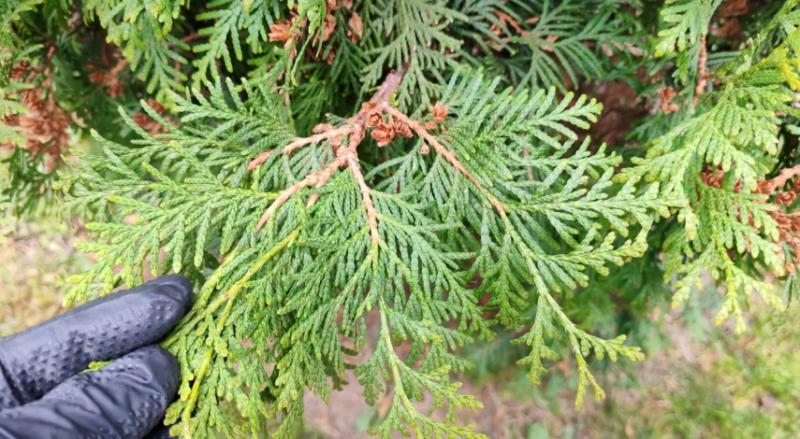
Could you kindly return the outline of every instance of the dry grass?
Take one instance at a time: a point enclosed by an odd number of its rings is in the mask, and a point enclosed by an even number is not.
[[[34,222],[21,222],[9,217],[0,217],[0,308],[0,336],[7,335],[36,324],[60,312],[64,278],[73,271],[88,264],[88,259],[73,247],[75,239],[69,231],[69,226],[55,220],[45,220]]]

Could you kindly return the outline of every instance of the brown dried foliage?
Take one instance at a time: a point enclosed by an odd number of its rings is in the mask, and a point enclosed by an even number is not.
[[[716,188],[721,188],[722,182],[724,176],[724,172],[720,169],[713,169],[707,168],[701,172],[700,175],[701,180],[707,185]]]
[[[488,30],[492,33],[500,40],[498,41],[485,41],[493,50],[498,51],[502,50],[504,46],[510,41],[511,34],[510,30],[517,35],[524,36],[528,34],[528,31],[524,30],[518,21],[510,15],[502,11],[497,10],[493,12],[497,18],[497,22],[491,24]],[[535,24],[539,17],[534,17],[525,21],[528,24]]]
[[[323,42],[327,42],[330,38],[335,30],[336,26],[336,20],[333,14],[329,10],[324,19],[324,24],[322,29],[321,38]]]
[[[777,243],[787,246],[792,255],[787,255],[782,247],[785,270],[789,273],[794,273],[800,266],[800,212],[789,212],[793,204],[798,198],[798,192],[800,192],[800,179],[796,178],[800,173],[800,165],[783,169],[776,177],[759,181],[755,192],[774,197],[774,209],[768,213],[776,222],[778,229],[778,238]],[[700,173],[701,180],[709,186],[720,189],[725,174],[720,168],[707,168]],[[741,189],[741,182],[736,182],[734,191],[738,193]],[[791,180],[791,185],[788,189],[784,188]]]
[[[354,11],[348,21],[348,25],[349,29],[347,34],[353,43],[355,43],[361,39],[363,35],[363,23],[358,13]]]
[[[395,121],[393,126],[395,133],[405,138],[409,138],[413,137],[413,132],[409,126],[400,121]]]
[[[778,227],[780,244],[785,244],[791,251],[791,262],[784,253],[785,268],[788,273],[794,273],[800,266],[800,212],[789,212],[790,206],[797,198],[800,187],[800,179],[794,178],[800,174],[800,164],[793,167],[783,169],[777,177],[767,180],[763,180],[758,183],[758,192],[769,195],[775,194],[776,208],[768,214],[776,221]],[[792,180],[791,187],[787,190],[782,190],[790,180]]]
[[[744,16],[750,12],[749,0],[725,0],[717,11],[716,15],[718,22],[711,24],[710,33],[715,36],[730,39],[736,42],[743,40],[742,27],[740,21],[740,17]]]
[[[127,67],[128,63],[124,58],[117,60],[114,66],[109,69],[93,65],[88,67],[88,80],[92,83],[102,86],[108,95],[115,98],[120,96],[124,90],[124,86],[121,75],[122,71]]]
[[[270,42],[287,42],[292,39],[292,20],[281,20],[275,22],[270,28],[268,36]]]
[[[26,62],[17,64],[12,70],[12,79],[29,83],[32,86],[19,92],[19,102],[27,108],[26,112],[5,117],[2,122],[6,125],[19,128],[26,141],[24,147],[32,156],[41,156],[44,161],[44,171],[51,172],[60,162],[62,153],[68,148],[69,140],[68,129],[71,123],[69,116],[56,102],[49,62],[55,52],[55,48],[51,48],[47,57],[47,64],[41,67],[33,68]],[[14,143],[9,143],[0,144],[0,150],[11,150],[17,147]],[[37,83],[38,78],[42,78],[41,82]]]
[[[433,106],[431,112],[432,117],[435,122],[440,123],[447,119],[448,108],[442,103],[437,101]]]
[[[373,128],[370,134],[371,136],[376,142],[379,147],[383,147],[389,143],[394,139],[395,135],[394,125],[390,123],[380,122],[377,126]]]
[[[788,246],[791,250],[793,257],[793,262],[788,261],[785,254],[783,255],[784,259],[784,268],[789,273],[794,273],[800,265],[800,238],[800,213],[796,212],[790,213],[776,211],[769,214],[775,219],[778,226],[779,236],[780,242]]]
[[[739,20],[734,18],[729,19],[724,19],[720,24],[716,24],[711,28],[710,33],[714,36],[731,39],[738,39],[742,34],[742,29]]]
[[[706,88],[710,76],[707,70],[707,58],[708,54],[706,44],[706,36],[702,35],[699,42],[698,66],[697,83],[695,87],[693,101],[693,105],[697,105],[700,95],[702,95]]]
[[[658,90],[659,104],[659,108],[661,112],[667,114],[676,112],[680,110],[680,106],[672,101],[678,95],[675,89],[671,87],[665,87]]]
[[[749,7],[749,0],[725,0],[720,6],[717,12],[717,16],[726,18],[731,17],[736,17],[744,15],[748,13]]]

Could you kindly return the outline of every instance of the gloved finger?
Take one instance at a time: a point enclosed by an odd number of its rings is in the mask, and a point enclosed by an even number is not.
[[[124,292],[116,293],[83,305],[30,329],[0,341],[0,409],[17,406],[41,398],[44,394],[69,377],[85,369],[90,361],[116,358],[139,347],[154,343],[163,337],[189,309],[191,298],[191,284],[182,276],[165,276]]]
[[[55,439],[108,438],[141,439],[161,422],[167,406],[176,394],[179,376],[179,369],[174,356],[157,346],[148,346],[137,350],[117,360],[100,370],[78,374],[60,384],[41,399],[22,406],[0,411],[0,439]]]
[[[169,434],[169,427],[163,425],[159,425],[144,438],[147,439],[174,439],[174,437]]]

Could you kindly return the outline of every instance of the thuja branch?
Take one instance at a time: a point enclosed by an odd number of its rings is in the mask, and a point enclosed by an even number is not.
[[[505,217],[505,210],[501,202],[484,188],[478,179],[470,173],[454,153],[442,144],[425,126],[393,107],[390,102],[391,96],[396,92],[403,78],[403,72],[390,72],[382,85],[369,101],[363,104],[361,109],[338,128],[328,124],[321,124],[314,127],[315,134],[307,137],[297,138],[279,150],[281,154],[288,155],[302,147],[327,141],[333,147],[335,159],[320,170],[309,174],[280,193],[271,205],[264,212],[257,223],[256,230],[260,230],[277,212],[279,208],[300,191],[311,186],[321,189],[338,169],[348,166],[358,186],[365,209],[372,242],[377,243],[379,239],[376,210],[370,194],[370,189],[365,180],[359,162],[357,149],[365,137],[366,129],[372,129],[372,136],[381,147],[389,142],[398,134],[405,137],[411,137],[414,133],[445,159],[448,163],[473,184],[501,216]],[[248,163],[248,170],[254,170],[264,163],[274,154],[275,150],[269,150],[261,153]],[[309,207],[316,201],[319,195],[314,193],[307,202]],[[446,108],[440,105],[435,110],[444,111],[446,116]],[[346,138],[348,146],[342,147]],[[384,119],[388,115],[390,119],[388,123]]]
[[[232,303],[246,286],[248,281],[267,263],[295,241],[300,233],[297,227],[268,251],[262,254],[241,278],[231,287],[223,293],[217,296],[214,301],[208,303],[211,294],[218,286],[216,277],[225,270],[220,267],[203,288],[202,295],[196,304],[194,309],[201,309],[192,317],[190,313],[186,318],[172,334],[162,342],[163,346],[168,348],[198,325],[203,320],[209,318],[224,304]],[[232,253],[226,260],[225,263],[236,259]]]
[[[240,279],[229,289],[222,294],[198,315],[182,324],[177,333],[163,344],[168,346],[178,339],[178,334],[185,335],[185,331],[192,330],[202,319],[208,319],[225,302],[225,307],[222,313],[216,321],[211,321],[210,325],[216,325],[217,331],[221,331],[225,326],[231,314],[234,302],[247,285],[251,278],[261,270],[263,266],[296,240],[299,233],[296,228],[285,238],[276,244],[273,248],[261,255]],[[183,433],[190,437],[192,433],[190,421],[197,403],[203,381],[210,368],[216,352],[214,348],[209,346],[203,355],[201,364],[196,370],[191,389],[181,414],[181,418],[183,422]]]

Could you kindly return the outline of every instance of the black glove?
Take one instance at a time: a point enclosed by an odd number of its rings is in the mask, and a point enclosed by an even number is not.
[[[162,338],[189,309],[191,298],[191,284],[181,276],[165,276],[128,291],[113,294],[83,305],[21,333],[0,340],[0,438],[70,439],[85,438],[109,438],[140,439],[151,433],[159,425],[167,406],[175,396],[179,375],[176,360],[167,352],[153,344]],[[91,361],[118,358],[100,370],[82,373]]]

